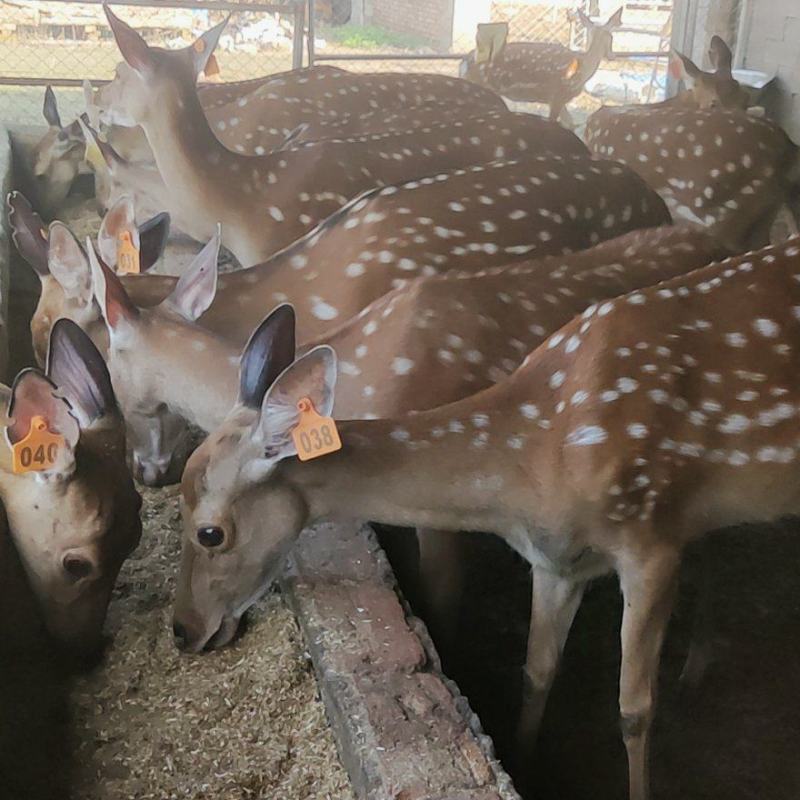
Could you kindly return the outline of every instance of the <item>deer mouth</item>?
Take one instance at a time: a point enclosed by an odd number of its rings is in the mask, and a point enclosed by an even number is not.
[[[202,649],[205,651],[210,651],[222,648],[233,642],[240,635],[241,631],[244,627],[243,622],[244,618],[224,617],[218,629],[207,641]]]

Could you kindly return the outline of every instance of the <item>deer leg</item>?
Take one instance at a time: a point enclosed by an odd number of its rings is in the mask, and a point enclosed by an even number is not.
[[[426,528],[417,528],[419,550],[419,577],[420,591],[426,614],[426,621],[438,649],[445,654],[450,653],[456,640],[460,603],[464,582],[463,538],[460,533]]]
[[[654,712],[660,652],[671,611],[676,588],[680,554],[672,549],[662,549],[639,557],[625,558],[618,570],[624,601],[621,637],[622,653],[619,699],[622,730],[628,757],[630,800],[647,800],[649,793],[648,747],[649,732]]]
[[[531,607],[526,663],[524,669],[524,684],[522,706],[516,736],[516,743],[520,763],[525,763],[522,750],[531,747],[539,728],[549,693],[569,631],[585,590],[585,583],[561,577],[545,569],[533,567]]]

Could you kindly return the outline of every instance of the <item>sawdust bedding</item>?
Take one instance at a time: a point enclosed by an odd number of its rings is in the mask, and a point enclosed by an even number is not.
[[[143,521],[145,529],[140,547],[122,569],[106,626],[114,641],[101,668],[77,681],[72,696],[75,730],[79,743],[74,797],[79,800],[352,800],[352,793],[337,754],[299,628],[278,594],[271,594],[254,609],[246,635],[230,648],[197,656],[180,655],[171,641],[171,605],[180,550],[180,519],[177,488],[144,491]]]

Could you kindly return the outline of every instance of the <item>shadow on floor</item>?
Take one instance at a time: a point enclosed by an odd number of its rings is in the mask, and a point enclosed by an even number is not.
[[[653,799],[690,800],[793,800],[800,795],[800,759],[796,758],[800,731],[800,540],[795,522],[769,528],[739,530],[709,537],[694,551],[687,554],[681,591],[662,656],[659,702],[651,749]],[[617,698],[621,601],[615,578],[597,581],[588,592],[573,627],[557,681],[552,692],[538,742],[530,744],[536,779],[528,800],[621,800],[626,797],[626,759],[618,725]],[[468,588],[461,617],[458,652],[443,654],[448,674],[457,681],[493,739],[502,760],[508,755],[521,691],[520,669],[524,660],[530,586],[528,566],[495,536],[464,535],[470,563]],[[701,687],[690,693],[678,681],[688,647],[695,589],[688,577],[698,575],[700,555],[709,568],[716,660]]]

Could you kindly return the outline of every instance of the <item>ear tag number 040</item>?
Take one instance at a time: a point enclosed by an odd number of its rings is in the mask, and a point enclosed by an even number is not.
[[[329,454],[341,449],[342,445],[334,420],[329,417],[323,417],[318,414],[309,398],[303,398],[298,402],[297,407],[300,413],[300,421],[294,429],[292,435],[298,456],[301,461],[306,461]]]
[[[117,248],[117,274],[140,274],[140,255],[139,250],[133,243],[130,231],[122,231],[119,236]]]
[[[43,471],[53,468],[56,464],[60,453],[64,445],[63,437],[49,431],[45,419],[38,415],[32,417],[29,433],[21,440],[12,446],[13,462],[13,473],[18,474]]]

